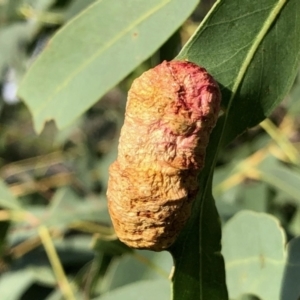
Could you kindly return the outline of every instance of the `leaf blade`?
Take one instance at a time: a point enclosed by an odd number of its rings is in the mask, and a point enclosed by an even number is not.
[[[173,279],[173,300],[180,300],[199,299],[203,300],[210,299],[227,300],[228,297],[225,280],[225,273],[224,260],[220,254],[221,248],[221,230],[220,221],[214,200],[211,194],[211,187],[213,164],[214,157],[218,143],[218,136],[222,128],[223,120],[220,120],[213,131],[208,145],[205,166],[200,174],[199,181],[200,190],[193,206],[192,213],[190,219],[178,238],[175,244],[171,247],[170,251],[173,256],[175,263],[175,271]],[[182,256],[183,251],[190,254]],[[190,256],[194,258],[191,263]],[[178,264],[178,258],[182,261]],[[181,294],[184,289],[184,295]],[[217,269],[217,273],[213,272]]]
[[[285,245],[286,239],[285,234],[277,219],[264,213],[258,213],[247,211],[242,211],[237,214],[224,226],[223,247],[223,251],[226,263],[228,289],[230,293],[230,297],[234,299],[239,296],[247,293],[256,295],[263,299],[270,300],[279,299],[280,291],[280,287],[282,282],[286,260]],[[266,286],[265,282],[271,280],[274,284],[271,286]]]
[[[189,0],[183,8],[179,0],[156,0],[142,3],[137,0],[127,1],[126,5],[119,1],[102,0],[94,3],[71,21],[53,37],[43,54],[36,61],[21,84],[19,94],[24,100],[33,114],[36,130],[40,132],[45,121],[54,118],[59,129],[65,127],[92,105],[106,92],[149,56],[177,29],[193,10],[199,0]],[[149,30],[156,33],[149,36]],[[163,20],[164,26],[159,26]]]
[[[296,75],[300,61],[299,47],[300,43],[299,29],[300,25],[298,14],[300,8],[298,2],[293,0],[282,0],[252,1],[248,3],[241,1],[232,2],[224,0],[217,2],[212,10],[197,31],[178,56],[177,59],[187,59],[204,66],[220,84],[222,93],[222,104],[226,111],[225,117],[227,121],[225,125],[222,140],[225,145],[248,128],[254,126],[265,118],[283,98],[291,87]]]
[[[181,278],[185,283],[187,289],[197,290],[193,297],[199,299],[206,299],[208,291],[201,288],[200,283],[204,275],[201,265],[205,260],[200,254],[203,249],[204,240],[209,242],[212,246],[209,253],[204,253],[208,257],[219,251],[216,241],[212,236],[210,240],[201,236],[203,230],[202,225],[209,222],[210,214],[205,214],[205,201],[214,201],[209,197],[210,181],[206,178],[211,178],[219,150],[239,134],[263,120],[282,99],[289,89],[295,77],[300,59],[300,37],[299,30],[294,30],[300,27],[300,18],[296,18],[297,13],[300,9],[299,4],[295,0],[283,1],[279,0],[255,1],[248,2],[219,0],[200,26],[198,30],[181,52],[176,59],[186,59],[203,66],[209,71],[220,84],[224,106],[226,110],[225,114],[220,118],[216,127],[213,131],[208,145],[205,166],[200,175],[199,181],[200,191],[193,209],[193,215],[171,252],[174,256],[175,261],[174,292],[180,273],[188,272],[188,261],[181,265],[176,264],[176,260],[183,249],[189,253],[193,253],[195,269],[199,269],[199,276],[194,269],[195,282],[190,281],[188,276]],[[293,43],[293,50],[287,54],[284,50],[276,52],[278,45],[284,44],[286,37],[284,33],[289,28],[294,28],[288,38],[287,48]],[[217,289],[225,285],[225,275],[219,278],[219,282],[210,281]],[[219,259],[219,268],[215,268],[216,272],[224,273],[224,266]],[[228,299],[224,287],[224,293],[218,295],[213,299]],[[265,51],[273,54],[263,60],[261,58]],[[179,290],[174,295],[174,299],[181,299]],[[193,232],[199,232],[200,238],[193,237]],[[273,66],[275,55],[279,65]],[[214,216],[212,222],[218,223],[218,217]],[[265,65],[269,66],[261,72],[260,68]],[[280,38],[276,37],[277,31],[281,32]],[[200,220],[195,214],[202,214]],[[292,26],[289,19],[293,19]],[[176,272],[176,268],[182,268]],[[271,72],[272,67],[276,70]],[[210,268],[209,264],[205,265]],[[198,287],[196,283],[198,279]]]

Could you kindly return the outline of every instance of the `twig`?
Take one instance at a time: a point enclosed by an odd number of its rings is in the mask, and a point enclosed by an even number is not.
[[[76,300],[76,299],[73,292],[69,282],[64,271],[61,263],[55,248],[48,230],[46,226],[40,226],[38,230],[39,232],[40,237],[44,247],[57,280],[59,286],[62,293],[67,300]]]

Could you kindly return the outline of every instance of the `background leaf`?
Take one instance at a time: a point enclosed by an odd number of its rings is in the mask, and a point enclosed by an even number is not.
[[[196,6],[198,0],[189,0],[183,5],[181,0],[156,0],[145,2],[137,0],[130,0],[125,3],[115,0],[102,0],[94,3],[69,23],[53,37],[42,54],[37,60],[27,74],[20,87],[19,94],[28,106],[33,116],[36,130],[40,132],[46,120],[52,119],[56,121],[58,128],[62,128],[71,123],[77,117],[85,111],[110,89],[153,53],[183,22]],[[156,34],[149,34],[150,31]]]
[[[111,222],[107,213],[107,204],[105,200],[97,198],[86,199],[84,201],[75,193],[69,188],[62,188],[57,190],[53,198],[50,206],[46,216],[42,216],[42,223],[50,227],[51,226],[54,228],[64,228],[72,222],[89,220],[87,221],[94,221]]]
[[[288,252],[287,263],[285,267],[284,276],[282,283],[281,293],[280,296],[280,300],[291,299],[299,299],[300,295],[300,286],[299,282],[300,274],[300,237],[298,237],[289,242],[287,249]]]
[[[136,251],[131,255],[124,256],[114,262],[110,267],[106,275],[107,281],[107,289],[112,290],[120,287],[121,286],[141,280],[154,280],[158,276],[168,281],[168,277],[171,271],[172,266],[173,262],[171,257],[169,253],[165,251],[160,253],[158,253],[147,251]],[[130,272],[127,276],[123,276],[125,275],[128,269],[135,270],[134,272]],[[170,292],[170,285],[168,289]],[[151,265],[148,265],[150,261]]]
[[[222,242],[223,248],[222,252],[226,262],[227,280],[227,284],[230,297],[234,299],[245,293],[257,295],[265,300],[272,300],[279,299],[280,290],[285,260],[285,235],[277,220],[273,217],[262,213],[256,213],[248,211],[244,211],[235,215],[231,220],[227,222],[224,228]],[[270,279],[272,277],[272,284],[266,284]]]
[[[2,180],[0,180],[0,205],[2,208],[15,209],[21,209],[21,204],[18,199],[14,197],[11,193],[8,188]]]
[[[117,289],[109,293],[98,298],[94,298],[94,300],[130,300],[138,298],[140,300],[152,300],[154,296],[156,300],[165,300],[170,298],[170,293],[169,284],[168,280],[150,280],[148,281],[138,281],[137,283],[128,285]]]
[[[15,300],[20,299],[20,298],[23,293],[34,281],[34,276],[30,269],[24,269],[26,270],[21,270],[18,272],[13,272],[7,273],[1,276],[0,283],[1,297],[3,297],[3,299],[11,300]]]
[[[275,218],[269,215],[262,213],[256,213],[248,211],[242,211],[234,216],[224,227],[222,243],[223,243],[223,252],[226,263],[227,281],[229,295],[233,299],[247,293],[255,295],[264,300],[275,300],[298,299],[300,295],[299,281],[300,271],[300,237],[296,238],[290,241],[287,248],[285,244],[286,240],[284,232]],[[269,284],[271,280],[272,284]]]
[[[270,155],[261,163],[257,169],[260,173],[260,176],[263,181],[265,181],[276,188],[281,190],[285,193],[289,195],[299,206],[300,204],[300,193],[299,189],[300,175],[299,169],[288,168],[283,164],[278,162],[274,157]]]
[[[5,27],[0,28],[0,42],[1,46],[0,53],[0,80],[3,79],[3,74],[2,70],[12,66],[20,71],[24,71],[25,49],[24,45],[32,40],[36,32],[40,26],[40,22],[36,21],[30,22],[23,22],[19,21],[5,26]],[[32,1],[28,0],[24,1],[18,0],[12,1],[3,1],[0,5],[0,20],[4,23],[21,16],[21,10],[28,5],[33,9],[41,12],[53,4],[54,0],[38,0]]]

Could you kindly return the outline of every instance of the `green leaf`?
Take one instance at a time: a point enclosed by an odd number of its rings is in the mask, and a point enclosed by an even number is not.
[[[244,181],[245,173],[242,172],[248,168],[248,165],[243,163],[243,160],[239,159],[240,160],[234,160],[220,167],[217,167],[214,173],[213,186],[213,194],[215,198],[217,206],[221,214],[233,215],[232,212],[236,213],[238,211],[244,209],[253,210],[259,212],[266,212],[268,207],[267,199],[268,201],[267,193],[270,186],[264,182],[252,181]],[[232,187],[229,181],[236,175],[239,174],[239,178],[235,177],[237,181]],[[242,181],[238,184],[239,180]],[[244,160],[245,156],[243,156]]]
[[[256,296],[247,294],[246,296],[245,294],[243,295],[237,299],[235,300],[262,300],[257,297]]]
[[[182,59],[187,59],[205,67],[220,84],[222,93],[222,104],[226,110],[223,137],[223,143],[226,144],[249,127],[256,125],[268,115],[284,97],[290,89],[294,81],[299,66],[300,56],[300,19],[298,15],[300,8],[300,2],[296,0],[237,1],[223,0],[216,3],[214,8],[201,25],[196,33],[186,45],[177,58]]]
[[[97,221],[101,220],[103,222],[108,221],[107,212],[107,202],[102,198],[100,202],[98,197],[98,199],[89,198],[82,199],[69,187],[65,187],[58,189],[51,200],[51,204],[49,206],[49,210],[46,211],[46,217],[43,211],[43,215],[38,217],[43,218],[42,223],[47,226],[64,229],[71,223],[78,221]]]
[[[244,211],[235,215],[224,227],[222,245],[223,243],[223,253],[226,264],[227,284],[230,297],[234,299],[243,294],[248,293],[256,295],[265,300],[274,300],[279,299],[280,289],[284,269],[285,257],[285,235],[277,220],[273,217],[263,213],[256,213],[248,211]]]
[[[54,275],[53,271],[51,267],[47,265],[41,266],[35,266],[33,265],[25,269],[32,271],[31,272],[35,280],[35,282],[37,282],[43,285],[54,287],[57,283],[57,281]]]
[[[26,0],[21,2],[23,2],[23,5],[29,5],[37,12],[45,11],[56,1],[54,0]]]
[[[20,270],[16,272],[11,272],[2,274],[0,280],[0,284],[1,298],[7,300],[16,300],[21,299],[22,294],[26,291],[29,286],[34,283],[34,276],[31,270],[29,269],[23,269],[25,270]]]
[[[287,248],[288,253],[287,262],[285,268],[280,297],[280,300],[291,299],[300,299],[300,236],[290,241]]]
[[[25,7],[26,7],[27,9],[28,5],[35,11],[39,13],[46,10],[52,5],[55,0],[16,0],[6,1],[6,0],[0,2],[0,17],[1,25],[5,23],[11,23],[17,20],[23,19],[20,13],[20,10]],[[37,22],[27,22],[30,23],[39,23]],[[24,22],[22,25],[26,25]],[[7,42],[9,42],[8,39]]]
[[[96,1],[94,0],[84,0],[86,1],[78,0],[73,0],[69,6],[64,13],[64,17],[67,21],[68,20],[75,16],[94,2]]]
[[[44,299],[47,300],[64,300],[66,299],[61,292],[62,291],[58,288],[55,290],[49,295]],[[86,294],[83,295],[81,291],[75,291],[74,294],[75,299],[81,300],[86,299]]]
[[[98,252],[106,254],[112,256],[121,256],[128,253],[132,253],[133,249],[128,247],[128,246],[123,243],[118,239],[112,240],[107,240],[99,238],[94,242],[93,249]]]
[[[21,205],[18,200],[18,199],[13,196],[8,188],[5,183],[1,180],[0,181],[0,206],[3,208],[10,209],[14,209],[16,210],[21,209]]]
[[[39,58],[35,62],[20,86],[19,94],[28,106],[34,118],[35,129],[40,132],[46,120],[52,119],[56,121],[58,128],[62,128],[68,125],[91,106],[104,94],[147,58],[178,28],[194,9],[199,0],[188,0],[183,6],[181,0],[154,0],[150,1],[128,0],[125,5],[122,1],[114,0],[102,0],[94,3],[72,20],[55,35]]]
[[[299,102],[300,94],[300,72],[298,72],[298,75],[295,81],[293,88],[290,93],[289,95],[290,97],[289,101],[287,104],[288,114],[294,117],[294,116],[298,116],[300,112],[300,100]]]
[[[300,10],[300,2],[296,0],[236,1],[218,0],[197,31],[175,59],[189,60],[205,67],[215,78],[220,84],[222,95],[222,104],[225,109],[224,115],[220,117],[216,127],[212,133],[208,147],[204,170],[201,172],[199,180],[200,191],[193,208],[191,218],[175,244],[170,250],[174,257],[175,265],[173,292],[175,300],[190,299],[227,299],[225,283],[224,266],[220,253],[220,239],[221,235],[218,215],[211,194],[211,177],[220,149],[238,135],[248,128],[257,124],[270,114],[272,110],[284,97],[292,85],[298,69],[300,57],[300,18],[296,16]]]
[[[170,298],[170,293],[169,282],[166,280],[149,280],[147,281],[139,281],[135,283],[126,285],[126,286],[117,289],[102,296],[98,298],[94,298],[93,300],[130,300],[134,299],[145,300],[154,300],[152,299],[161,300],[165,300]]]
[[[108,269],[105,280],[107,281],[106,286],[106,290],[113,290],[122,286],[130,284],[140,280],[154,280],[163,278],[167,281],[168,275],[170,274],[172,266],[172,259],[169,253],[165,252],[157,253],[149,251],[135,251],[133,254],[124,256],[119,259],[115,259]],[[128,273],[128,270],[136,270],[133,272]]]
[[[14,23],[13,25],[5,27],[0,29],[0,44],[2,45],[0,49],[0,80],[2,81],[4,78],[4,70],[10,66],[15,66],[19,64],[24,56],[22,49],[20,49],[19,45],[28,41],[29,37],[28,26],[21,23]]]
[[[26,62],[25,45],[31,42],[41,27],[41,22],[37,21],[37,20],[25,22],[18,21],[13,22],[16,17],[19,21],[21,15],[19,9],[29,6],[35,11],[39,13],[48,9],[53,4],[54,0],[15,0],[13,1],[0,1],[0,25],[1,23],[0,32],[0,80],[1,82],[4,78],[6,68],[10,67],[16,70],[16,77],[17,83],[24,72]]]
[[[293,239],[288,245],[287,251],[285,245],[285,234],[278,222],[274,217],[263,213],[256,213],[247,211],[243,211],[234,216],[224,227],[223,236],[223,252],[226,264],[228,290],[231,298],[235,299],[239,296],[246,293],[256,295],[264,300],[276,300],[297,299],[300,295],[300,287],[299,283],[300,273],[300,238]]]
[[[205,200],[201,201],[203,195],[197,198],[193,209],[193,213],[187,225],[174,245],[169,249],[174,258],[175,266],[175,271],[173,279],[173,299],[187,300],[190,299],[227,299],[227,293],[225,283],[224,261],[221,255],[221,243],[220,245],[221,235],[220,222],[214,201],[208,189],[205,196]]]
[[[298,206],[296,213],[294,213],[294,214],[291,221],[288,226],[288,230],[291,234],[295,236],[299,236],[300,234],[300,209]]]
[[[260,173],[261,180],[264,181],[273,186],[274,189],[281,191],[293,198],[293,199],[297,205],[300,205],[300,192],[299,188],[300,176],[300,169],[293,169],[281,163],[274,157],[270,155],[259,165],[257,169]]]

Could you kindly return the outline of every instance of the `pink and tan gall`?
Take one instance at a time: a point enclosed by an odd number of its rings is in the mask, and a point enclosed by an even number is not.
[[[119,239],[131,247],[159,251],[168,248],[176,239],[191,213],[192,202],[196,197],[198,190],[197,176],[204,165],[205,154],[210,135],[219,115],[221,96],[218,85],[212,77],[206,70],[193,63],[184,61],[165,62],[146,72],[134,81],[128,95],[125,119],[120,136],[117,160],[110,167],[108,189],[107,194],[109,211],[114,227]]]

